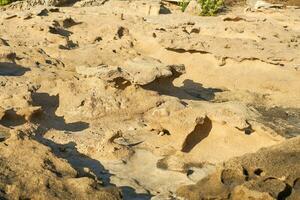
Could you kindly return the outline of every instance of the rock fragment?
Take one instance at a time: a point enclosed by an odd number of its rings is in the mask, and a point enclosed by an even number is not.
[[[200,199],[206,197],[226,199],[278,199],[292,197],[297,192],[294,183],[300,175],[299,150],[300,138],[293,138],[283,143],[267,149],[262,149],[255,153],[249,154],[227,161],[223,166],[219,165],[216,172],[201,180],[195,185],[186,186],[182,187],[177,191],[179,195],[188,199]]]
[[[200,3],[199,3],[195,0],[191,0],[186,8],[184,12],[192,15],[198,15],[196,16],[201,15],[199,14],[203,11],[202,10]]]
[[[257,10],[259,9],[263,9],[278,8],[282,8],[285,6],[282,4],[275,4],[269,3],[265,1],[261,0],[247,0],[247,4],[250,8],[251,9]]]
[[[118,200],[121,199],[121,195],[119,191],[116,187],[107,188],[101,187],[100,183],[88,177],[78,177],[78,173],[66,160],[56,157],[49,148],[35,140],[32,137],[26,130],[21,130],[12,132],[12,136],[5,140],[5,144],[0,141],[0,149],[1,153],[0,164],[0,183],[1,197],[7,199],[33,198],[44,199],[73,199],[79,197],[85,199],[97,199],[110,200],[114,199]]]
[[[173,110],[172,106],[178,106],[169,102],[155,109],[150,113],[148,114],[147,119],[149,128],[156,130],[165,132],[166,130],[169,134],[168,136],[172,141],[171,146],[178,151],[187,152],[191,151],[201,140],[208,136],[209,132],[211,128],[211,119],[207,118],[204,111],[200,109],[183,108],[179,110],[170,112],[169,116],[161,116],[158,110],[164,107],[168,110]]]
[[[138,57],[136,58],[125,62],[124,66],[120,67],[110,66],[105,65],[94,67],[78,66],[76,69],[77,73],[86,76],[94,76],[98,77],[103,80],[109,82],[117,82],[120,80],[125,80],[133,84],[140,85],[146,85],[150,83],[159,78],[164,78],[172,76],[176,73],[180,73],[181,74],[185,72],[185,69],[183,65],[166,65],[160,62],[159,60],[148,57]]]
[[[96,6],[100,6],[104,4],[104,3],[108,1],[109,0],[81,0],[83,1],[78,1],[72,6],[77,7],[85,7]]]

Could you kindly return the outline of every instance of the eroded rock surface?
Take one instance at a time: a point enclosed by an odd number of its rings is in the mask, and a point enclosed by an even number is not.
[[[197,183],[196,185],[183,187],[178,190],[178,194],[188,199],[208,199],[212,198],[233,199],[297,199],[299,194],[298,182],[300,174],[299,167],[299,138],[295,138],[276,146],[267,149],[263,149],[254,154],[250,154],[225,162],[224,166],[220,166],[216,172]]]
[[[66,160],[57,157],[50,151],[49,147],[47,147],[34,140],[32,135],[25,130],[19,130],[17,131],[10,131],[11,136],[4,142],[2,140],[0,143],[1,154],[0,159],[1,170],[0,181],[0,197],[4,199],[26,199],[30,198],[49,199],[72,199],[76,198],[85,199],[101,199],[114,200],[121,199],[121,195],[117,188],[103,188],[101,181],[97,181],[90,177],[86,176],[80,176],[75,169],[70,166]]]
[[[13,199],[133,199],[180,199],[182,195],[188,199],[210,198],[261,199],[273,199],[296,198],[298,193],[298,149],[300,96],[299,67],[299,12],[294,6],[250,11],[242,7],[233,7],[220,16],[212,17],[203,17],[182,13],[177,5],[168,1],[145,1],[141,0],[125,1],[111,0],[97,1],[55,2],[20,1],[1,8],[0,25],[0,119],[0,198]],[[51,7],[60,5],[66,7]]]

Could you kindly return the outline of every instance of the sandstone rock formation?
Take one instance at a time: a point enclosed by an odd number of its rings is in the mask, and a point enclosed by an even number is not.
[[[275,8],[250,11],[244,7],[231,7],[219,16],[211,17],[201,17],[182,12],[176,3],[168,1],[121,0],[89,1],[74,2],[58,1],[45,2],[41,1],[19,1],[0,8],[0,153],[0,199],[143,199],[206,199],[210,198],[229,199],[296,199],[298,195],[299,142],[300,102],[299,60],[300,36],[299,10],[294,7],[285,6],[279,9]],[[274,0],[267,3],[279,3]]]
[[[227,161],[224,166],[220,166],[216,172],[200,181],[195,185],[182,187],[178,190],[178,194],[188,199],[208,199],[212,198],[233,199],[298,199],[299,195],[299,189],[298,185],[300,172],[299,169],[299,137],[288,141],[280,145],[272,147],[268,149],[263,149],[253,154],[248,154],[244,156]]]
[[[99,179],[99,181],[85,175],[85,176],[78,174],[76,170],[71,167],[66,160],[57,157],[51,152],[49,148],[41,144],[33,139],[31,133],[26,130],[18,130],[14,131],[10,131],[10,137],[3,142],[0,143],[1,154],[0,163],[1,167],[0,172],[0,190],[1,188],[0,197],[4,199],[26,199],[30,198],[49,199],[72,199],[76,198],[85,199],[101,199],[114,200],[121,199],[121,196],[117,188],[103,188]]]

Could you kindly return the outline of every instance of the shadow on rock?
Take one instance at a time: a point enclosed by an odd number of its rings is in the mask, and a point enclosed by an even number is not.
[[[185,199],[206,199],[208,196],[212,199],[276,199],[280,200],[291,199],[299,199],[300,189],[299,185],[297,185],[300,175],[300,147],[300,137],[296,137],[283,142],[270,148],[263,148],[256,152],[243,155],[243,156],[231,159],[222,164],[222,167],[218,169],[213,173],[204,178],[199,180],[197,184],[180,187],[177,191],[177,195]]]
[[[189,134],[185,140],[183,145],[182,152],[188,153],[189,152],[199,143],[208,136],[212,128],[212,122],[207,116],[204,120],[203,124],[200,124],[196,125],[195,129]]]
[[[120,187],[121,191],[122,189],[123,199],[126,200],[150,200],[152,196],[153,195],[147,194],[140,194],[136,193],[135,189],[134,189],[131,187],[125,186]]]
[[[27,71],[31,71],[29,70],[31,69],[23,67],[14,63],[4,62],[2,63],[0,63],[0,76],[20,76],[24,75]]]
[[[176,75],[170,78],[159,79],[145,86],[143,86],[143,88],[148,90],[157,91],[160,95],[164,95],[176,97],[182,100],[199,100],[210,101],[214,100],[215,96],[215,93],[222,92],[223,92],[223,90],[216,88],[204,88],[202,84],[194,82],[193,80],[187,79],[183,81],[183,86],[178,87],[173,84],[174,79],[178,78],[180,75]]]
[[[110,179],[111,175],[98,160],[93,159],[85,155],[78,152],[75,142],[70,142],[66,144],[59,144],[54,142],[54,141],[47,139],[40,135],[36,136],[36,140],[45,145],[50,147],[52,151],[57,157],[62,158],[68,161],[68,162],[77,172],[79,177],[90,176],[92,176],[92,178],[96,178],[102,181],[103,185],[106,186],[112,186],[112,184],[110,184]]]
[[[66,144],[59,144],[47,139],[40,135],[38,135],[35,139],[41,143],[51,148],[53,153],[58,157],[67,160],[70,165],[77,171],[79,177],[90,177],[95,179],[101,182],[104,187],[110,187],[114,186],[117,187],[115,184],[111,183],[111,176],[114,176],[102,165],[100,161],[91,158],[83,154],[78,151],[75,142],[70,142]],[[150,200],[153,195],[147,194],[142,194],[136,193],[135,189],[131,187],[127,186],[120,187],[122,194],[124,200]]]
[[[168,8],[164,6],[161,6],[159,12],[159,14],[171,14],[171,10]]]
[[[0,124],[6,127],[9,127],[22,125],[26,123],[25,117],[19,115],[12,109],[8,110],[6,110],[4,115],[0,121]]]
[[[110,176],[113,176],[99,161],[91,158],[83,154],[78,151],[75,142],[70,142],[66,144],[59,144],[42,136],[50,129],[53,129],[63,131],[68,131],[73,132],[85,130],[89,127],[89,124],[85,122],[66,123],[64,117],[57,116],[55,113],[59,105],[59,95],[52,96],[46,93],[32,93],[32,102],[33,106],[41,106],[42,112],[32,118],[33,122],[39,125],[36,136],[36,140],[45,145],[50,147],[55,155],[60,158],[67,160],[70,165],[77,171],[79,177],[84,177],[88,176],[96,179],[102,182],[102,185],[106,187],[117,186],[111,182]],[[128,186],[123,186],[125,187],[120,187],[123,195],[123,199],[128,200],[136,199],[143,200],[149,200],[152,196],[149,194],[139,194],[135,192],[135,189]]]
[[[32,96],[32,101],[33,106],[40,106],[42,111],[42,113],[37,114],[32,118],[32,122],[33,122],[40,125],[40,130],[43,130],[43,132],[48,131],[46,130],[53,129],[62,131],[66,131],[75,132],[82,131],[88,128],[89,127],[89,123],[83,122],[82,121],[71,123],[66,123],[64,117],[58,116],[56,115],[56,111],[59,106],[59,95],[50,96],[49,94],[45,93],[33,93]]]

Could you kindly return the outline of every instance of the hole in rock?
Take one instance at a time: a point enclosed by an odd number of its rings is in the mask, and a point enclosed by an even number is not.
[[[163,131],[162,129],[163,135],[171,135],[169,131],[167,129],[163,129]]]
[[[245,180],[248,181],[249,177],[249,174],[247,169],[243,167],[243,175],[245,176]]]
[[[260,176],[262,174],[263,170],[259,168],[257,169],[255,169],[254,172],[255,175]]]
[[[193,174],[195,172],[192,170],[190,168],[187,172],[187,176],[189,176]]]
[[[115,83],[114,86],[119,89],[123,90],[129,86],[131,85],[130,81],[127,80],[121,77],[118,77],[114,79],[113,82]]]
[[[120,40],[123,36],[124,36],[129,34],[129,30],[128,29],[123,27],[119,27],[117,31],[117,35]]]

